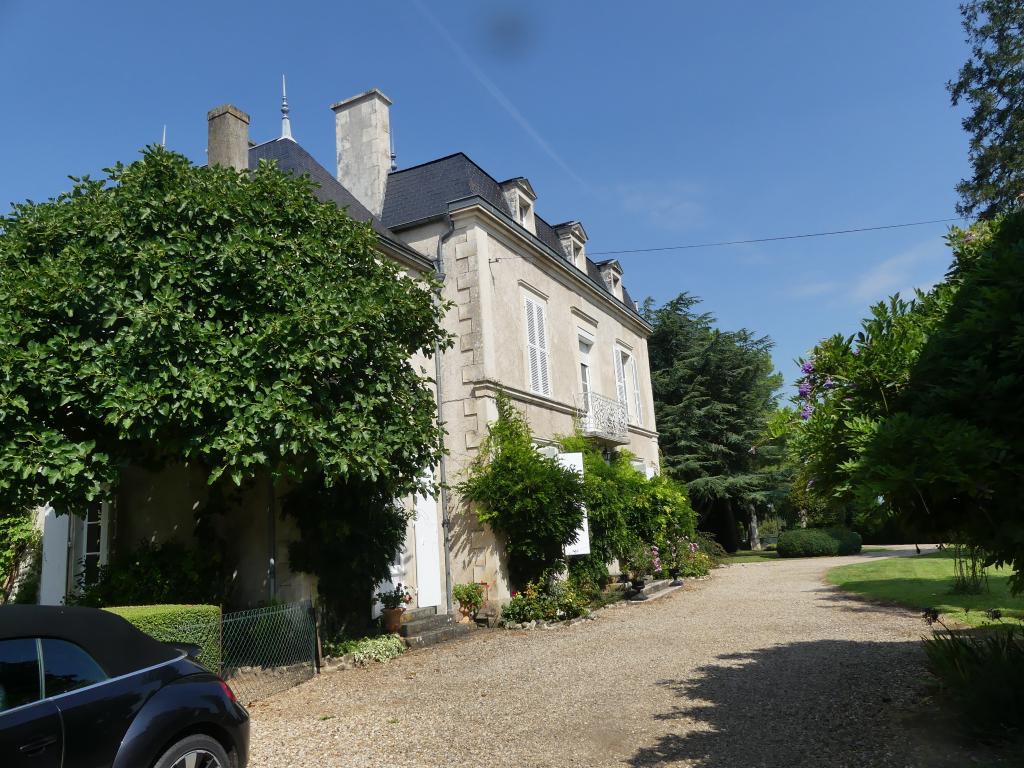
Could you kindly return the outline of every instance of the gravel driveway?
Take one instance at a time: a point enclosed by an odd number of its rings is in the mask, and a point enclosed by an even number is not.
[[[962,766],[973,762],[935,724],[933,708],[925,696],[920,639],[927,629],[915,613],[855,601],[823,584],[824,571],[835,565],[868,559],[864,556],[732,565],[657,600],[602,611],[597,621],[545,631],[478,631],[463,640],[410,653],[388,664],[328,674],[252,707],[252,766],[647,766],[670,765],[734,768],[742,766]]]

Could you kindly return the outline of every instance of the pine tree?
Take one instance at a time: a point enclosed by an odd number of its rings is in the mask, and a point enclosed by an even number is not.
[[[961,198],[956,210],[963,216],[988,218],[1016,207],[1024,194],[1024,35],[1024,0],[972,0],[961,5],[963,23],[972,57],[962,66],[958,79],[947,84],[954,107],[964,102],[972,109],[962,122],[963,128],[970,136],[969,157],[974,173],[955,187]]]

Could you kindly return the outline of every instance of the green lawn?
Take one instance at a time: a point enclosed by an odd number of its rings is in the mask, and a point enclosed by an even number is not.
[[[777,551],[765,551],[739,550],[735,553],[727,556],[723,559],[723,564],[747,563],[751,562],[780,561]],[[885,552],[890,550],[882,546],[864,546],[862,551],[867,552]],[[792,558],[795,559],[804,559],[802,558]]]
[[[776,551],[762,551],[740,550],[735,553],[727,556],[723,560],[723,564],[729,564],[751,562],[760,562],[779,559],[778,555]]]
[[[977,595],[959,595],[951,593],[953,578],[953,560],[951,552],[940,552],[916,557],[898,557],[837,567],[827,572],[828,581],[843,589],[875,599],[896,603],[914,609],[934,608],[956,621],[977,627],[990,621],[985,614],[986,609],[999,608],[1005,618],[1024,624],[1024,596],[1011,597],[1008,585],[1009,571],[1005,569],[989,569],[989,592]]]

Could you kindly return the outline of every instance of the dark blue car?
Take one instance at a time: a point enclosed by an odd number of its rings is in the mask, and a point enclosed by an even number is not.
[[[0,767],[9,768],[245,768],[248,758],[249,716],[225,683],[194,660],[197,649],[161,644],[112,613],[88,608],[38,606],[0,606]]]

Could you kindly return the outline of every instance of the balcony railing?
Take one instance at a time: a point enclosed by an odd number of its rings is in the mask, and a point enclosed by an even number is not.
[[[576,398],[577,418],[577,426],[585,436],[598,438],[610,442],[622,444],[629,442],[627,406],[618,400],[605,397],[594,392],[588,393],[579,393]]]

